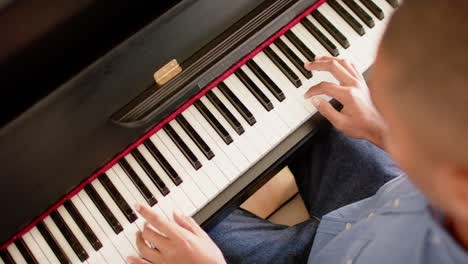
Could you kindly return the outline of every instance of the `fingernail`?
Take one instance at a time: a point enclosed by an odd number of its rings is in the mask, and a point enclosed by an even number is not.
[[[139,212],[140,212],[141,208],[141,205],[138,203],[137,202],[134,206],[135,210]]]
[[[136,261],[135,263],[131,257],[127,257],[126,260],[128,263],[132,264],[136,263]]]
[[[320,104],[321,103],[319,99],[315,97],[314,96],[311,100],[313,105],[316,107],[318,107]]]

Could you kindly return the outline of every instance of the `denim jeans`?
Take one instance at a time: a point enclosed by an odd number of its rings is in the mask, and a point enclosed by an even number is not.
[[[386,182],[400,175],[401,171],[384,151],[367,141],[352,139],[337,130],[328,123],[324,123],[313,137],[294,153],[287,164],[293,173],[301,195],[308,211],[312,217],[306,221],[290,227],[269,222],[241,209],[236,209],[218,224],[208,231],[209,235],[222,251],[228,263],[306,263],[312,246],[315,233],[321,217],[329,212],[348,204],[371,196]]]

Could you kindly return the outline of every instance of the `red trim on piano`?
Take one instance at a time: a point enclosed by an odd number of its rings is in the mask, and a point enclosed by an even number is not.
[[[92,176],[78,186],[66,196],[23,229],[23,230],[14,236],[6,243],[0,247],[0,250],[3,250],[16,240],[24,235],[40,221],[47,217],[53,211],[60,207],[63,203],[79,193],[87,184],[95,180],[100,174],[105,172],[115,165],[119,160],[131,152],[135,148],[142,144],[144,140],[145,140],[157,132],[166,124],[173,120],[177,115],[181,113],[193,104],[197,100],[203,96],[220,82],[226,79],[249,60],[258,54],[266,47],[273,43],[273,41],[286,33],[286,31],[298,24],[301,20],[326,1],[327,0],[319,0],[289,23],[282,28],[263,43],[247,55],[216,79],[207,86],[198,94],[192,98],[158,124],[139,139],[126,148],[123,152],[116,156],[108,163],[95,172]]]

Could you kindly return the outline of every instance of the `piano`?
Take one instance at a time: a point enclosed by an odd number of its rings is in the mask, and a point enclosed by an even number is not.
[[[289,155],[311,136],[322,119],[313,105],[302,97],[309,87],[322,81],[335,81],[328,72],[307,72],[302,65],[318,56],[333,56],[353,61],[363,74],[373,63],[379,41],[392,14],[398,6],[397,0],[258,0],[216,1],[202,0],[164,1],[156,7],[134,1],[140,8],[132,8],[113,0],[109,7],[93,1],[62,1],[63,9],[58,10],[43,8],[49,12],[61,12],[60,25],[38,37],[31,37],[20,40],[22,33],[11,29],[21,18],[37,12],[38,0],[2,1],[0,8],[0,25],[13,35],[1,45],[2,81],[13,95],[5,97],[11,100],[19,98],[23,104],[4,114],[0,131],[0,161],[2,165],[0,245],[0,263],[124,263],[127,255],[137,254],[134,233],[143,227],[143,219],[134,212],[133,205],[137,202],[146,204],[170,219],[174,210],[193,217],[207,229],[222,218],[230,208],[244,200],[275,172]],[[99,35],[98,41],[88,37],[83,27],[95,30],[91,37],[97,36],[98,21],[106,24],[110,34]],[[99,46],[98,51],[87,53],[91,59],[82,56],[91,46]],[[116,14],[128,12],[137,14],[123,19]],[[121,31],[126,34],[116,36],[112,31]],[[127,22],[138,26],[125,28]],[[324,95],[338,107],[339,103]],[[13,48],[26,47],[19,51]]]

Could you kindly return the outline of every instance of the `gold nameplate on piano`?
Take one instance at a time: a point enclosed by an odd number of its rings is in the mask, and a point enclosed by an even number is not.
[[[157,71],[154,74],[154,79],[157,84],[161,86],[165,84],[179,73],[183,70],[182,69],[178,63],[176,59],[172,60]]]

